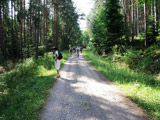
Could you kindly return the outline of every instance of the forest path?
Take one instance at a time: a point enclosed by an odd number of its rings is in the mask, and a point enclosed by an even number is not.
[[[124,96],[117,87],[103,77],[100,73],[96,71],[92,65],[88,64],[88,62],[84,59],[83,55],[80,55],[80,57],[76,57],[74,54],[73,57],[70,57],[65,64],[61,71],[61,78],[58,78],[51,92],[46,105],[43,110],[41,115],[40,116],[40,120],[147,120],[150,118],[147,118],[145,114],[138,106],[128,99],[124,97]]]

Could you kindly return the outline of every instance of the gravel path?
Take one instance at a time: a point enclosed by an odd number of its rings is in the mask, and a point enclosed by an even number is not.
[[[84,59],[82,55],[81,54],[79,58],[74,56],[69,58],[65,64],[61,71],[61,78],[57,79],[57,80],[51,92],[45,107],[44,108],[41,115],[40,116],[40,120],[149,120],[140,108],[135,104],[128,99],[124,97],[115,85],[108,81],[98,72]]]

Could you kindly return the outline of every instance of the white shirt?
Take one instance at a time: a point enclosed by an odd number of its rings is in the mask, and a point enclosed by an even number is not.
[[[76,51],[79,52],[80,50],[79,46],[78,48],[77,46]]]
[[[58,50],[56,50],[55,53],[54,58],[55,56],[55,60],[56,60],[56,56],[59,55],[58,52]]]

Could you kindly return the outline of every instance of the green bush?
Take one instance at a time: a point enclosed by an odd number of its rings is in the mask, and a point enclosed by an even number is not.
[[[116,45],[112,48],[112,54],[108,57],[111,61],[116,62],[121,62],[123,60],[124,54],[123,56],[124,52],[124,46],[118,47],[120,46]]]
[[[132,49],[128,49],[124,55],[123,59],[124,61],[124,62],[128,64],[130,68],[134,69],[138,67],[139,63],[140,60],[141,62],[142,58],[141,56],[142,52],[143,51],[140,51]]]
[[[92,41],[90,41],[87,47],[88,50],[94,50],[94,46]]]
[[[46,50],[45,46],[40,46],[38,47],[39,51],[39,56],[43,56],[46,51],[44,50]]]
[[[44,56],[40,56],[38,60],[34,59],[35,58],[30,58],[26,60],[22,63],[17,64],[14,69],[11,70],[11,71],[0,74],[0,120],[33,120],[37,119],[44,104],[45,104],[47,96],[49,92],[51,87],[53,86],[53,82],[55,81],[56,71],[53,67],[54,65],[53,54],[51,51],[50,53],[46,53]],[[63,65],[65,61],[68,57],[69,56],[69,52],[64,50],[63,55],[64,56],[61,61],[61,65]]]
[[[149,46],[153,45],[156,41],[156,37],[158,36],[158,32],[156,30],[156,26],[154,25],[156,25],[155,21],[155,17],[153,16],[149,16],[148,23],[147,37],[147,46]]]
[[[114,52],[110,58],[113,58],[111,59],[113,62],[117,62],[118,61],[126,63],[129,67],[130,68],[134,70],[144,72],[142,73],[156,74],[160,72],[160,50],[157,45],[153,45],[143,51],[142,50],[130,49],[126,50],[126,51],[123,55],[119,52]]]
[[[10,103],[9,105],[11,99],[9,98],[14,95],[16,91],[15,91],[20,84],[27,82],[28,81],[22,81],[25,79],[22,77],[27,76],[33,76],[35,70],[37,66],[34,62],[32,58],[29,58],[31,59],[27,59],[24,63],[17,64],[14,69],[8,72],[6,72],[1,75],[0,76],[0,90],[1,92],[0,97],[0,101],[1,109],[2,109],[10,105]]]
[[[152,74],[156,74],[160,72],[160,50],[158,46],[152,45],[154,46],[152,46],[148,48],[144,51],[144,59],[143,63],[144,69],[142,70],[146,70],[144,71],[148,72]]]

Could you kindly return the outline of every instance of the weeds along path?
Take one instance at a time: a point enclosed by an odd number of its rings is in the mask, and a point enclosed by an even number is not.
[[[67,62],[65,64],[61,71],[61,78],[57,79],[57,80],[51,92],[45,107],[43,109],[39,119],[42,120],[149,120],[146,114],[135,104],[128,99],[124,97],[114,84],[108,81],[99,73],[90,65],[87,62],[83,57],[81,54],[79,58],[74,55],[74,56],[69,58]]]

